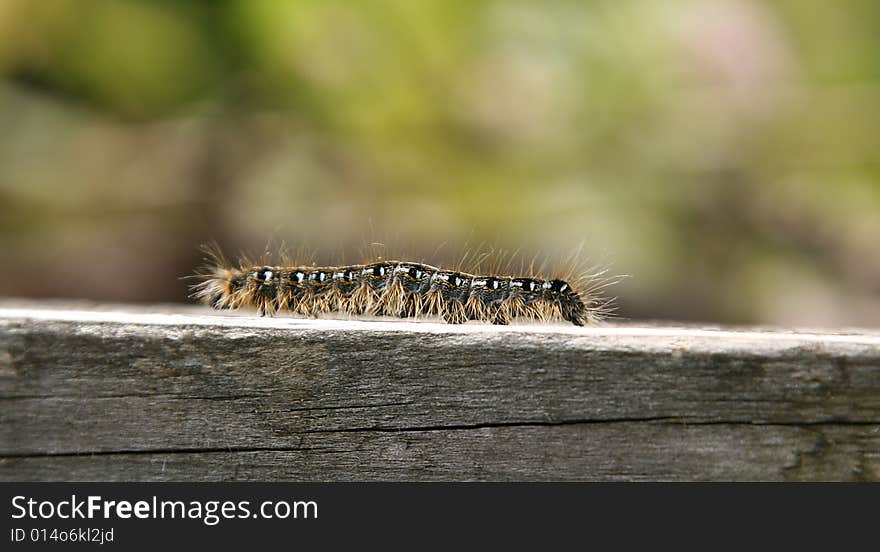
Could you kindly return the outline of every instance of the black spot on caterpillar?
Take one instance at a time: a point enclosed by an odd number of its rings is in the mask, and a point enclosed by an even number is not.
[[[234,267],[218,250],[206,248],[209,263],[195,276],[202,281],[192,286],[191,296],[216,309],[254,308],[264,316],[286,311],[295,315],[314,317],[327,313],[337,313],[353,316],[365,315],[407,318],[422,317],[439,317],[448,323],[459,324],[472,320],[507,325],[513,320],[551,321],[564,320],[578,326],[597,321],[610,312],[610,302],[595,293],[611,281],[593,281],[594,276],[586,276],[570,283],[565,279],[543,279],[536,276],[510,276],[478,274],[440,268],[423,263],[382,259],[363,264],[333,267],[254,264],[246,261]]]

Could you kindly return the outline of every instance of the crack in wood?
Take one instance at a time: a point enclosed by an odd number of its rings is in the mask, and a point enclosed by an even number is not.
[[[76,400],[80,401],[87,400],[92,401],[126,399],[135,398],[158,399],[183,400],[204,400],[213,401],[259,399],[266,398],[269,394],[235,395],[190,395],[168,394],[142,394],[129,393],[116,395],[109,394],[95,395],[85,397],[81,395],[20,395],[0,396],[0,401],[31,400]]]
[[[597,420],[582,420],[515,422],[499,422],[471,424],[400,427],[374,427],[310,430],[298,432],[302,434],[368,433],[420,433],[465,431],[506,428],[557,427],[587,425],[608,425],[642,423],[660,424],[689,427],[706,426],[758,426],[791,428],[809,430],[816,427],[844,427],[878,426],[876,431],[880,432],[880,422],[856,422],[834,421],[788,423],[781,422],[767,423],[743,421],[721,421],[699,420],[686,421],[679,417],[652,417],[648,418],[628,418]],[[0,453],[0,459],[77,457],[88,456],[186,454],[280,452],[317,451],[324,452],[342,452],[335,449],[329,449],[322,447],[238,447],[203,447],[78,451],[14,453]],[[787,469],[798,468],[799,464],[795,466],[786,466]],[[815,434],[824,439],[819,432]],[[805,451],[812,454],[816,451]]]

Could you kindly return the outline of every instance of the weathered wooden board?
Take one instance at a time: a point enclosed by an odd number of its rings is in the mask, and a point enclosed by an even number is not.
[[[880,333],[862,331],[831,333],[618,326],[601,327],[448,325],[422,322],[273,319],[214,315],[200,309],[65,310],[0,304],[0,480],[880,480]]]

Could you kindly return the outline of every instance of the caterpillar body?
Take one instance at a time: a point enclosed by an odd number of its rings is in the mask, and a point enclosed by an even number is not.
[[[592,293],[596,288],[586,288],[580,292],[563,279],[543,279],[532,276],[503,276],[474,274],[456,270],[448,270],[417,262],[381,260],[365,264],[333,267],[282,266],[246,264],[234,268],[219,255],[212,255],[212,263],[196,276],[203,280],[192,287],[192,296],[215,309],[255,308],[262,316],[271,316],[280,311],[302,316],[316,317],[325,313],[337,313],[350,316],[437,317],[450,324],[460,324],[472,320],[505,325],[516,319],[546,322],[563,320],[579,326],[598,321],[608,310],[608,303]]]

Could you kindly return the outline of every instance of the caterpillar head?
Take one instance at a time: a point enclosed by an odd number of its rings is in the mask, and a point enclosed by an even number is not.
[[[547,301],[558,305],[562,318],[578,326],[584,326],[587,320],[586,312],[586,308],[580,296],[566,281],[557,279],[547,281],[543,284],[544,298]]]

